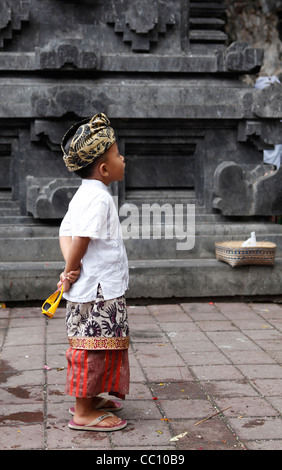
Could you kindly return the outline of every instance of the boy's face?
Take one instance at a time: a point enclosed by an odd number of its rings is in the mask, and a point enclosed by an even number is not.
[[[114,143],[107,151],[107,159],[105,163],[105,166],[107,170],[108,176],[108,181],[110,182],[123,180],[124,176],[125,167],[124,158],[122,155],[120,155],[118,147],[116,143]]]

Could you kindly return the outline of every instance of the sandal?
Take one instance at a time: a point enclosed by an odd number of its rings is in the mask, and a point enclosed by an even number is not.
[[[115,403],[115,407],[113,407],[103,408],[103,405],[110,399],[104,398],[102,399],[101,399],[97,406],[96,405],[95,409],[100,409],[105,412],[120,411],[123,407],[121,403],[120,402],[111,400],[112,401]],[[75,407],[70,407],[69,409],[69,413],[72,415],[74,415],[75,411]]]
[[[115,431],[120,430],[126,427],[127,423],[125,420],[120,420],[122,421],[118,424],[110,426],[97,426],[97,424],[101,422],[104,419],[110,416],[115,416],[111,413],[107,413],[97,418],[90,423],[86,425],[80,425],[76,424],[72,419],[68,424],[68,427],[75,430],[92,431],[96,431],[100,432],[107,431]]]

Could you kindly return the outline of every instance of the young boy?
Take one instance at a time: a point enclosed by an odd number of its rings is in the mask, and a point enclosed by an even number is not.
[[[66,263],[64,272],[60,278],[64,288],[64,296],[67,301],[66,326],[70,347],[66,353],[68,364],[66,387],[66,393],[76,397],[75,407],[68,410],[74,415],[69,424],[70,429],[77,429],[99,431],[112,431],[124,428],[127,422],[106,411],[117,411],[123,407],[120,402],[104,399],[97,396],[104,391],[123,399],[129,390],[129,364],[128,360],[129,332],[125,299],[124,294],[128,286],[128,262],[121,234],[121,229],[116,208],[108,189],[109,183],[123,179],[125,166],[124,157],[120,155],[115,139],[114,132],[106,115],[101,113],[72,127],[62,139],[63,159],[69,171],[74,172],[82,178],[82,184],[71,201],[60,228],[60,246]]]

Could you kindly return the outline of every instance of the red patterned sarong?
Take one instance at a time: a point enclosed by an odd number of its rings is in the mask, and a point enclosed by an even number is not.
[[[128,349],[120,350],[92,351],[94,350],[81,350],[69,348],[66,353],[66,357],[68,362],[67,377],[65,392],[69,395],[81,398],[90,398],[106,392],[111,395],[124,399],[125,395],[129,393],[129,372]]]

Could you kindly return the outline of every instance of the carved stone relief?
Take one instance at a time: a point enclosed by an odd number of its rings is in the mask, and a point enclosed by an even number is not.
[[[36,58],[36,67],[39,69],[60,69],[65,68],[87,70],[96,70],[99,66],[99,53],[88,50],[84,50],[83,46],[78,40],[74,41],[70,39],[62,43],[58,43],[58,41],[48,43],[46,48],[35,48]]]
[[[150,46],[152,42],[157,42],[159,34],[165,33],[168,25],[175,25],[175,17],[172,11],[164,4],[158,0],[143,0],[142,2],[134,3],[128,1],[125,9],[122,8],[122,2],[116,1],[112,3],[112,12],[107,15],[107,22],[114,25],[115,32],[123,35],[123,41],[131,44],[131,50],[137,52],[146,52],[150,51]]]
[[[274,165],[264,164],[263,159],[259,165],[255,163],[251,164],[243,161],[236,162],[229,159],[220,163],[217,167],[214,173],[214,192],[213,207],[226,216],[280,215],[281,209],[281,182],[282,168],[277,169]],[[265,121],[260,121],[246,120],[239,123],[237,136],[238,142],[246,143],[249,142],[262,154],[262,150],[273,148],[273,144],[281,142],[281,137],[282,124],[279,122],[272,123]],[[253,105],[253,109],[262,109],[257,103],[261,102],[262,97],[261,94]],[[275,106],[273,111],[275,115]]]
[[[2,48],[6,39],[11,40],[13,36],[14,31],[18,31],[21,29],[23,21],[28,21],[30,12],[30,0],[1,0],[0,7],[0,48]]]

